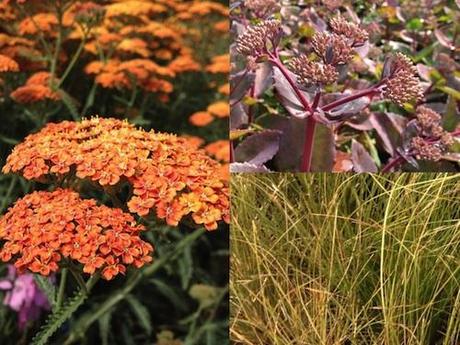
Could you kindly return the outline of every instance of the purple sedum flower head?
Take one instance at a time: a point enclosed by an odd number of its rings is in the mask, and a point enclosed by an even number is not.
[[[51,309],[47,298],[38,287],[35,282],[32,274],[28,273],[17,275],[16,270],[13,265],[8,265],[8,276],[4,279],[0,280],[0,290],[4,290],[7,291],[3,303],[19,313],[18,314],[19,329],[24,329],[28,322],[36,320],[40,315],[42,309],[47,310]]]

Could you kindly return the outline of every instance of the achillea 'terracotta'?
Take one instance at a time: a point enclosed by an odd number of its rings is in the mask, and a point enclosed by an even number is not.
[[[73,173],[78,179],[87,179],[103,186],[113,186],[124,180],[133,186],[133,197],[127,202],[131,212],[144,216],[155,210],[158,218],[164,218],[169,225],[176,226],[181,219],[189,214],[197,224],[202,224],[209,230],[217,228],[217,221],[222,220],[228,221],[228,191],[227,182],[221,179],[220,165],[202,151],[193,148],[187,144],[187,139],[168,134],[142,131],[125,121],[95,117],[81,122],[66,121],[59,123],[50,123],[38,133],[30,135],[21,143],[15,147],[3,169],[3,173],[14,172],[20,173],[27,179],[45,179],[51,176],[62,177]],[[190,194],[196,195],[196,202],[192,207],[189,202]]]
[[[58,189],[53,192],[34,192],[17,201],[0,220],[0,239],[5,242],[0,252],[0,259],[5,262],[13,260],[16,268],[21,272],[26,270],[46,276],[58,270],[63,259],[72,260],[82,264],[84,273],[92,274],[99,268],[102,272],[102,277],[108,280],[113,278],[120,273],[125,273],[126,266],[132,265],[138,268],[152,260],[151,254],[153,247],[139,238],[139,233],[146,229],[142,226],[136,224],[133,217],[119,209],[114,209],[104,206],[98,206],[95,200],[82,200],[77,193],[67,189]]]

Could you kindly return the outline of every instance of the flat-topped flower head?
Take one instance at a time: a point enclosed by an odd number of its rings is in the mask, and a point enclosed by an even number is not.
[[[330,21],[330,25],[332,30],[335,34],[342,35],[349,39],[351,43],[351,45],[355,47],[363,45],[367,41],[369,36],[366,30],[362,29],[357,25],[351,22],[347,21],[340,15],[338,17],[334,18]]]
[[[34,74],[29,77],[24,85],[18,88],[11,93],[11,97],[18,103],[32,103],[40,101],[48,100],[55,101],[60,99],[61,97],[59,93],[52,90],[50,86],[51,76],[50,72],[42,71]],[[53,81],[58,82],[58,78]]]
[[[69,174],[77,178],[90,180],[102,186],[113,186],[122,181],[131,183],[134,195],[128,204],[131,211],[142,216],[148,215],[154,209],[158,217],[165,218],[168,224],[175,226],[181,218],[191,213],[191,216],[206,209],[218,210],[219,214],[218,220],[228,221],[228,203],[227,182],[221,179],[221,165],[203,152],[194,148],[188,144],[187,139],[168,134],[142,131],[125,121],[95,117],[81,122],[66,121],[59,123],[50,123],[38,133],[30,135],[21,143],[15,147],[2,171],[6,173],[13,172],[21,173],[26,179],[44,179],[49,176],[62,177]],[[199,210],[182,207],[181,195],[185,193],[196,193],[201,201]],[[212,202],[200,192],[203,187],[218,198]],[[214,229],[218,226],[215,220],[210,220],[204,225],[209,229]]]
[[[262,22],[254,26],[250,26],[242,35],[240,35],[236,41],[236,49],[238,53],[251,57],[260,57],[266,53],[270,46],[276,45],[276,41],[280,35],[281,25],[278,20],[271,19]]]
[[[292,71],[297,75],[299,83],[307,86],[311,85],[315,85],[319,84],[326,85],[334,83],[338,77],[338,73],[334,66],[317,62],[310,61],[308,57],[304,55],[302,55],[292,59],[289,65]]]
[[[387,67],[389,63],[389,68],[386,85],[383,93],[384,97],[401,106],[409,102],[417,102],[423,99],[423,89],[417,76],[417,71],[411,60],[403,54],[398,52],[391,57],[385,64]]]
[[[18,72],[19,70],[19,66],[17,62],[11,58],[5,55],[1,54],[0,55],[0,73],[9,72]]]
[[[57,271],[63,259],[70,260],[82,264],[84,273],[92,274],[100,270],[104,279],[110,280],[119,273],[124,273],[128,265],[139,268],[152,260],[151,254],[154,248],[139,237],[139,233],[146,229],[141,225],[137,225],[131,215],[120,210],[97,205],[95,200],[82,200],[76,192],[65,189],[59,189],[53,192],[40,191],[32,193],[17,201],[0,220],[0,239],[5,242],[0,252],[0,259],[5,262],[13,261],[16,268],[21,272],[26,270],[46,276]]]

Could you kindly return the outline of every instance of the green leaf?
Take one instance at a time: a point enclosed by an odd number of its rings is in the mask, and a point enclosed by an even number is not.
[[[453,131],[457,126],[460,122],[460,115],[457,110],[457,107],[456,102],[453,96],[449,96],[448,99],[444,113],[443,120],[443,128],[448,131]]]
[[[17,139],[11,138],[6,137],[2,135],[0,135],[0,141],[2,141],[7,144],[11,145],[15,145],[19,143],[19,141]]]
[[[79,120],[80,118],[77,107],[74,100],[72,98],[69,94],[64,91],[65,90],[60,89],[59,91],[62,101],[67,108],[71,114],[74,120]]]
[[[49,278],[45,277],[42,276],[38,274],[34,274],[34,279],[36,283],[42,292],[46,295],[51,306],[54,308],[56,301],[56,289],[54,284],[50,282]]]
[[[181,258],[178,262],[179,269],[179,273],[181,278],[181,285],[184,290],[189,286],[190,281],[192,277],[193,269],[193,259],[191,249],[191,247],[188,247],[184,249],[183,254]]]
[[[453,97],[457,100],[460,100],[460,91],[458,91],[454,89],[447,86],[438,86],[437,89],[438,89],[449,95]]]
[[[130,306],[132,310],[138,319],[141,325],[144,329],[149,336],[152,332],[151,320],[149,311],[144,305],[139,302],[139,300],[132,295],[128,295],[127,294],[126,299]]]
[[[406,25],[407,30],[418,31],[423,28],[423,20],[420,18],[412,18]]]
[[[109,311],[101,316],[98,321],[99,325],[100,337],[101,337],[102,345],[109,345],[109,337],[110,327],[111,315],[112,315],[111,311]]]
[[[184,299],[180,294],[175,291],[174,287],[170,287],[172,286],[166,284],[162,281],[158,279],[151,279],[150,282],[152,282],[155,286],[159,293],[168,299],[174,306],[176,310],[185,312],[187,310],[186,306],[187,304]]]
[[[31,345],[46,345],[48,340],[61,326],[83,303],[86,300],[87,296],[83,291],[79,291],[75,296],[67,300],[67,302],[59,309],[50,314],[45,324],[41,327],[40,332],[36,334],[32,341]]]

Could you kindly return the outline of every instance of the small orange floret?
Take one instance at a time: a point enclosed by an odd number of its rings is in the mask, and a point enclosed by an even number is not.
[[[141,225],[136,225],[133,217],[119,209],[112,209],[105,206],[98,206],[95,200],[82,200],[77,193],[66,189],[59,189],[53,192],[40,191],[32,193],[17,201],[0,220],[0,239],[5,242],[0,252],[0,259],[5,262],[13,259],[15,267],[20,271],[28,270],[46,276],[58,270],[61,259],[66,257],[83,265],[83,272],[92,274],[97,270],[102,270],[102,277],[108,280],[112,279],[119,273],[124,273],[127,265],[133,264],[138,268],[152,260],[151,254],[153,247],[139,237],[139,233],[146,229]]]

